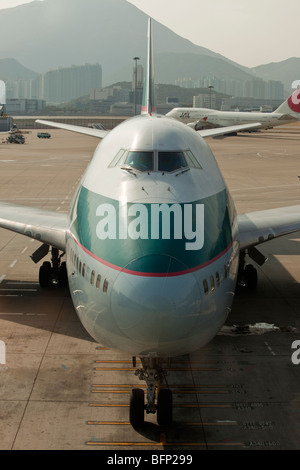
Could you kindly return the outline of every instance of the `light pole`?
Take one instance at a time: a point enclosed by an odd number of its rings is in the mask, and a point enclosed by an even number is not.
[[[137,96],[137,61],[141,59],[138,57],[134,57],[133,59],[135,62],[135,81],[134,98],[134,115],[136,115]]]
[[[210,109],[212,109],[212,95],[211,97],[212,90],[214,87],[215,86],[209,85],[208,87],[210,91]]]

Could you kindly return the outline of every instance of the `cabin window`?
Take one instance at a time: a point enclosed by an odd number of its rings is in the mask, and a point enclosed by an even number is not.
[[[87,265],[83,264],[82,269],[82,275],[84,278],[86,270],[86,266]]]
[[[220,277],[218,272],[216,272],[216,282],[218,288],[220,285]]]
[[[128,165],[133,168],[143,172],[146,171],[153,171],[154,169],[154,156],[153,152],[139,151],[129,151],[126,158],[124,162],[125,165]]]
[[[103,292],[106,293],[108,289],[108,281],[106,278],[103,284]]]
[[[209,290],[207,280],[203,280],[204,293],[207,294],[208,294]]]
[[[96,284],[96,288],[99,289],[100,289],[101,279],[101,275],[98,275],[97,277]]]
[[[228,275],[230,275],[231,269],[231,263],[229,262],[227,263]]]
[[[188,167],[188,165],[183,153],[184,152],[158,152],[158,171],[167,172],[172,172],[179,169]]]
[[[225,264],[224,269],[224,276],[226,280],[228,274],[227,270],[227,266]]]
[[[214,277],[212,276],[210,276],[211,290],[214,291],[215,289],[215,284]]]
[[[94,269],[91,273],[90,284],[93,285],[94,285],[95,276],[95,272]]]

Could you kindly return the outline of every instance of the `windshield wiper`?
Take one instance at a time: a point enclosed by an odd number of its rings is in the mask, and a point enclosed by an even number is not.
[[[132,167],[128,166],[122,166],[121,169],[126,171],[130,173],[131,174],[133,174],[137,179],[137,175],[134,171]]]
[[[174,176],[178,176],[190,170],[189,166],[188,168],[186,168],[182,167],[182,170]]]

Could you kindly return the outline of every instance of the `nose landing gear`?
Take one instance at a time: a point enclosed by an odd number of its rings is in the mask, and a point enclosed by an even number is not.
[[[41,287],[48,287],[51,283],[59,285],[61,287],[66,287],[68,282],[67,275],[66,262],[62,262],[62,259],[65,253],[59,254],[59,250],[55,247],[51,247],[51,261],[45,261],[42,265],[39,270],[39,282]],[[48,255],[50,247],[46,244],[42,244],[31,256],[32,261],[37,264],[44,258]]]
[[[159,386],[164,376],[164,374],[160,364],[161,362],[160,358],[148,356],[150,357],[141,357],[142,368],[135,371],[135,375],[139,377],[140,380],[145,380],[147,386],[146,405],[144,402],[144,398],[145,398],[143,389],[137,388],[133,389],[131,393],[129,415],[131,425],[134,427],[141,425],[144,421],[144,410],[148,414],[155,414],[157,411],[157,420],[158,424],[163,426],[171,424],[173,411],[172,400],[172,392],[168,389],[160,388]],[[159,389],[157,394],[157,389]]]

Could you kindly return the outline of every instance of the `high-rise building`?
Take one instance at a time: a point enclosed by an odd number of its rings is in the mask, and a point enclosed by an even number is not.
[[[193,97],[193,107],[196,108],[201,108],[216,109],[216,94],[212,92],[208,93],[203,93]]]
[[[43,97],[47,102],[60,103],[72,100],[89,94],[91,88],[102,88],[102,69],[100,64],[91,65],[87,64],[83,66],[74,66],[66,68],[61,67],[56,70],[51,70],[44,74],[43,93]]]
[[[283,100],[284,96],[284,86],[282,82],[278,81],[271,80],[267,82],[267,98],[272,100],[276,100],[278,99]]]
[[[61,67],[58,69],[49,71],[44,74],[39,75],[35,78],[30,80],[6,80],[7,97],[11,99],[36,99],[45,100],[51,103],[61,103],[84,96],[89,95],[91,88],[102,88],[102,68],[100,64],[88,64],[81,66],[74,66],[65,68]]]

